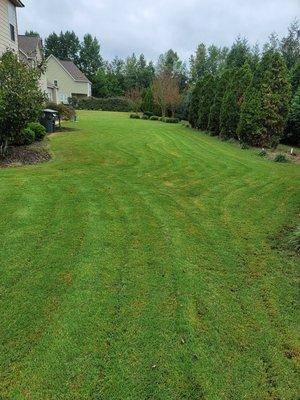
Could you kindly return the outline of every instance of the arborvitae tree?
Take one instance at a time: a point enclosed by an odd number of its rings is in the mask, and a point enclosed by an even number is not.
[[[246,63],[241,67],[235,70],[231,70],[230,79],[228,83],[227,88],[222,101],[220,116],[220,133],[222,137],[236,137],[236,132],[240,117],[240,112],[246,90],[251,83],[252,75],[251,69],[248,63]]]
[[[299,60],[300,58],[300,28],[299,21],[294,21],[290,26],[288,30],[288,34],[287,37],[283,38],[281,42],[281,51],[289,69],[292,69]]]
[[[218,73],[224,68],[228,52],[228,48],[224,47],[218,47],[214,45],[211,45],[206,49],[205,45],[202,42],[198,47],[195,56],[191,55],[190,62],[191,80],[193,83],[202,77],[207,73],[210,73],[214,75]]]
[[[260,51],[259,44],[257,43],[252,47],[249,62],[251,69],[253,73],[256,69],[259,63],[260,59]]]
[[[199,106],[200,94],[202,87],[202,81],[198,80],[196,84],[191,93],[190,103],[189,110],[189,121],[192,127],[195,128],[197,127]]]
[[[273,32],[269,35],[268,42],[265,43],[263,47],[263,53],[272,52],[279,52],[280,50],[280,42],[278,36],[275,32]]]
[[[300,57],[297,63],[296,63],[291,72],[291,78],[292,90],[293,94],[295,93],[300,86]]]
[[[284,137],[283,139],[284,143],[290,144],[296,146],[300,146],[300,87],[299,85],[298,89],[294,95],[290,107],[288,121]]]
[[[191,82],[194,83],[196,82],[205,74],[206,70],[206,60],[207,58],[206,47],[204,43],[200,43],[200,44],[197,48],[196,53],[190,57],[190,74]]]
[[[206,130],[208,129],[208,126],[210,110],[212,106],[214,101],[215,91],[215,77],[211,74],[206,74],[201,80],[201,88],[199,94],[199,99],[198,120],[197,125],[199,129]]]
[[[215,89],[215,94],[213,104],[210,110],[209,118],[208,129],[213,135],[219,135],[220,131],[220,114],[223,97],[225,93],[230,75],[230,70],[225,70],[220,76],[216,78]]]
[[[214,76],[218,73],[224,69],[229,50],[227,47],[218,47],[214,45],[210,45],[207,49],[206,71],[209,73],[213,74]]]
[[[256,146],[272,146],[277,144],[282,136],[288,112],[291,91],[288,71],[283,57],[277,52],[266,52],[263,57],[255,74],[251,84],[246,92],[245,100],[242,106],[240,122],[238,128],[238,133],[240,140]]]
[[[235,42],[232,46],[229,52],[226,60],[226,64],[228,68],[237,68],[241,67],[246,63],[244,62],[249,62],[251,58],[251,50],[248,43],[246,39],[238,37]]]

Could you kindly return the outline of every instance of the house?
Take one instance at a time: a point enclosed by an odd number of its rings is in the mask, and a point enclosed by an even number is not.
[[[17,16],[16,7],[24,7],[24,4],[19,0],[0,0],[0,55],[4,53],[7,49],[11,49],[18,53],[18,31]]]
[[[92,84],[79,68],[75,65],[73,61],[67,60],[61,60],[50,54],[46,62],[47,92],[50,101],[57,103],[69,103],[69,99],[72,98],[82,99],[91,96]]]
[[[43,65],[44,59],[44,54],[42,40],[39,36],[34,36],[18,35],[19,53],[19,59],[25,63],[29,66],[33,68],[37,68]],[[47,79],[45,74],[42,74],[40,80],[40,87],[42,91],[47,92]]]

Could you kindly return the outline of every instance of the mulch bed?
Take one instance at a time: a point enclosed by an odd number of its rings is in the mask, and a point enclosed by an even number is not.
[[[49,161],[52,158],[46,146],[41,144],[35,144],[30,146],[21,146],[15,147],[13,146],[9,148],[8,153],[4,158],[0,158],[0,167],[4,168],[6,167],[15,166],[30,165],[42,163]]]

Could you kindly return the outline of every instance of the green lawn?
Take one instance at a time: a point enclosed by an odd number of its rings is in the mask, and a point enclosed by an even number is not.
[[[92,112],[80,112],[75,131],[53,135],[49,141],[54,160],[45,164],[0,170],[0,399],[24,400],[74,399],[141,400],[221,399],[290,400],[298,399],[297,370],[300,354],[297,332],[299,325],[297,317],[297,258],[290,251],[279,249],[275,242],[283,228],[296,222],[300,193],[300,167],[294,164],[277,164],[261,158],[255,153],[180,126],[151,121],[130,120],[127,114]]]

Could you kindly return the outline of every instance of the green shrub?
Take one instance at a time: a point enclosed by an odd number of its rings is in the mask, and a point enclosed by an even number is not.
[[[69,121],[75,119],[76,115],[75,109],[72,106],[63,104],[56,104],[51,102],[47,104],[46,108],[54,110],[58,112],[59,116],[60,119]]]
[[[140,119],[140,115],[138,114],[132,113],[134,114],[130,114],[130,118],[133,119]]]
[[[24,128],[20,131],[20,132],[14,143],[15,145],[19,146],[32,144],[35,140],[35,132],[31,129],[28,127]]]
[[[153,121],[158,121],[159,119],[159,117],[157,116],[150,116],[150,120]]]
[[[144,114],[143,114],[141,118],[144,120],[149,120],[149,116]]]
[[[35,139],[36,141],[40,141],[43,140],[46,134],[46,130],[44,126],[37,122],[32,122],[27,125],[27,128],[31,129],[35,134]]]
[[[257,154],[261,157],[265,157],[267,155],[267,151],[265,149],[261,149],[259,153]]]
[[[279,154],[276,155],[274,159],[274,162],[281,163],[288,163],[289,161],[286,155],[284,154],[279,153]]]
[[[249,149],[249,145],[247,143],[243,142],[242,142],[240,146],[242,150],[243,149]]]
[[[164,119],[163,121],[167,123],[177,123],[175,124],[179,123],[179,122],[178,118],[164,118]]]
[[[120,97],[116,97],[114,98],[88,98],[80,100],[78,104],[78,109],[93,110],[112,111],[121,112],[129,112],[134,111],[135,107],[134,103],[130,100],[126,98]]]

